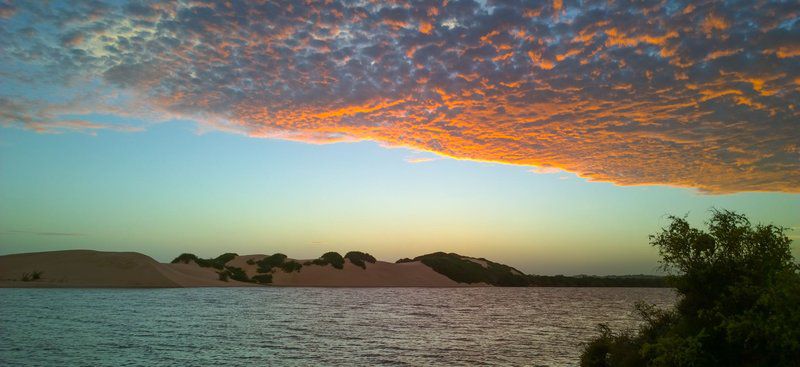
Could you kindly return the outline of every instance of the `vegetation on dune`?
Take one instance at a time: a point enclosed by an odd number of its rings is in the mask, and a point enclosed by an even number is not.
[[[252,277],[252,280],[258,283],[265,284],[273,283],[272,282],[272,278],[273,278],[272,274],[260,274]]]
[[[312,264],[316,265],[323,266],[330,264],[337,269],[343,269],[344,263],[344,258],[337,252],[327,252],[319,258],[312,261]]]
[[[189,253],[183,253],[171,261],[171,263],[175,264],[176,263],[187,263],[187,264],[191,261],[195,261],[199,259],[196,255]]]
[[[230,266],[225,266],[223,270],[217,272],[219,276],[219,280],[226,281],[229,279],[231,279],[242,282],[253,282],[253,280],[248,277],[246,273],[242,268]]]
[[[302,266],[299,262],[293,260],[286,262],[282,263],[279,267],[280,268],[285,272],[290,273],[295,271],[299,272],[302,268],[303,264]]]
[[[602,287],[606,286],[657,287],[667,286],[664,277],[650,276],[609,276],[605,277],[591,276],[551,276],[525,275],[508,266],[481,259],[487,263],[487,268],[460,255],[439,252],[417,257],[413,259],[405,258],[399,260],[395,263],[421,261],[435,270],[458,282],[465,283],[485,283],[498,286],[517,286]],[[278,253],[264,257],[260,260],[248,259],[246,263],[250,265],[257,265],[257,272],[262,274],[271,273],[276,267],[288,273],[302,270],[302,266],[317,265],[331,265],[337,269],[343,269],[345,259],[349,259],[352,264],[366,269],[366,263],[375,263],[376,259],[370,254],[358,251],[350,251],[343,257],[337,252],[324,253],[320,258],[302,263],[292,260],[287,261],[288,257],[284,254]],[[211,259],[203,259],[189,253],[184,253],[174,259],[171,263],[188,263],[193,261],[202,267],[216,268],[221,278],[243,281],[252,281],[242,270],[241,274],[226,264],[239,255],[232,253],[226,253]]]
[[[547,287],[668,287],[665,277],[648,275],[604,276],[591,276],[585,275],[571,276],[557,275],[553,276],[533,275],[526,275],[509,266],[492,262],[484,259],[477,259],[487,262],[487,268],[458,254],[440,252],[417,257],[413,259],[407,258],[398,259],[396,263],[407,263],[417,261],[421,261],[426,265],[456,281],[464,283],[484,282],[497,286],[524,286]]]
[[[30,281],[35,281],[41,279],[43,272],[39,271],[33,271],[30,273],[23,273],[21,277],[21,281],[27,282]]]
[[[258,264],[258,273],[271,273],[276,268],[282,269],[284,271],[290,273],[295,271],[299,271],[303,268],[301,264],[294,260],[286,261],[288,256],[279,253],[264,257],[260,261],[255,261],[254,264]]]
[[[226,263],[232,260],[239,255],[235,253],[226,253],[212,259],[204,259],[200,258],[193,254],[188,253],[184,253],[173,259],[172,263],[190,263],[188,262],[193,261],[198,265],[202,267],[211,267],[219,270],[223,270]]]
[[[358,251],[349,251],[343,258],[349,259],[351,263],[364,269],[366,269],[366,263],[375,263],[376,259],[370,254]]]
[[[457,282],[470,284],[483,282],[491,285],[502,286],[527,286],[529,282],[526,275],[509,266],[493,262],[483,259],[477,259],[486,263],[486,267],[474,261],[469,260],[463,256],[453,253],[436,252],[435,253],[419,256],[413,259],[415,261],[420,261],[434,270]]]
[[[258,273],[267,273],[271,272],[274,267],[279,267],[287,258],[286,254],[277,253],[272,255],[265,257],[255,262],[258,266]]]
[[[230,278],[234,280],[245,282],[251,282],[251,280],[243,269],[238,267],[226,266],[225,268],[229,273]]]
[[[786,236],[784,228],[767,225],[751,225],[746,217],[735,212],[714,210],[706,231],[691,227],[684,218],[670,217],[671,224],[659,233],[650,237],[651,244],[659,249],[662,267],[672,275],[669,280],[675,287],[680,297],[674,309],[663,310],[644,304],[637,305],[637,310],[645,322],[637,332],[629,331],[615,332],[604,325],[600,325],[600,335],[588,343],[581,357],[581,366],[796,366],[800,358],[800,268],[794,261],[790,249],[791,240]]]
[[[198,265],[205,267],[213,267],[219,269],[224,268],[227,263],[232,260],[238,256],[236,253],[225,253],[213,259],[199,259]]]

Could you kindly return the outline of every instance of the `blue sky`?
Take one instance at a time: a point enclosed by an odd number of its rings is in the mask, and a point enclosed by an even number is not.
[[[796,240],[800,229],[800,42],[797,2],[769,1],[754,3],[671,1],[665,6],[597,0],[562,2],[410,1],[405,3],[328,1],[314,6],[292,0],[260,4],[247,2],[93,1],[16,2],[0,0],[0,253],[78,248],[143,252],[165,262],[183,251],[209,257],[224,252],[285,254],[313,259],[326,251],[362,250],[389,261],[435,251],[452,251],[507,263],[533,273],[656,273],[657,255],[646,237],[666,224],[668,214],[683,215],[700,227],[712,208],[739,210],[755,221],[788,227]]]

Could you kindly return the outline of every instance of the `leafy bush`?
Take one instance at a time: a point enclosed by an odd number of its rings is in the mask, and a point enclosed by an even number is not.
[[[403,258],[398,260],[397,259],[396,263],[403,263],[414,262],[415,260],[408,258]]]
[[[265,257],[260,260],[255,262],[258,266],[258,273],[268,273],[272,271],[272,268],[281,266],[287,258],[287,256],[281,253],[278,253]]]
[[[35,281],[41,279],[43,272],[39,271],[33,271],[30,273],[23,273],[21,277],[21,281],[27,282],[30,281]]]
[[[325,266],[329,264],[333,266],[334,268],[339,269],[343,269],[344,263],[344,259],[339,253],[335,252],[327,252],[317,259],[312,261],[312,264],[316,265]]]
[[[650,237],[650,243],[660,250],[662,268],[672,274],[671,280],[680,297],[674,308],[666,311],[657,310],[654,306],[638,305],[639,312],[645,322],[637,333],[613,333],[607,328],[601,330],[601,335],[588,344],[581,358],[581,366],[795,366],[800,359],[800,285],[800,267],[793,260],[790,247],[792,241],[785,235],[785,229],[771,225],[751,225],[746,217],[734,212],[713,210],[707,231],[692,228],[684,218],[670,217],[671,224],[660,233]]]
[[[218,269],[223,269],[226,263],[236,257],[238,255],[231,253],[227,253],[221,255],[216,258],[212,259],[200,259],[196,260],[199,266],[204,267],[212,267]]]
[[[246,261],[246,263],[249,265],[255,265],[256,263],[255,259],[251,258]]]
[[[220,270],[224,268],[226,263],[234,259],[238,255],[234,253],[226,253],[219,256],[213,259],[206,259],[198,258],[195,254],[184,253],[174,259],[171,263],[188,263],[193,260],[198,266],[203,267],[211,267]]]
[[[303,265],[296,261],[292,260],[292,261],[285,262],[279,266],[282,270],[288,273],[295,272],[293,271],[298,271],[298,272],[302,269]]]
[[[366,262],[375,263],[376,259],[371,255],[367,253],[356,251],[349,251],[343,258],[349,259],[351,263],[362,268],[366,269]]]
[[[188,253],[184,253],[173,259],[171,263],[188,263],[191,261],[195,261],[195,262],[199,259],[196,255]]]
[[[266,284],[271,283],[273,278],[272,274],[260,274],[252,277],[252,280],[258,283]]]
[[[631,347],[635,345],[634,336],[628,331],[615,333],[605,324],[600,324],[598,328],[601,335],[589,343],[581,357],[580,361],[581,365],[602,366],[632,366],[641,361],[635,349]]]
[[[251,280],[243,269],[238,267],[226,266],[225,268],[228,273],[229,273],[229,277],[234,280],[244,282],[251,282]]]
[[[219,279],[226,282],[230,279],[242,282],[254,282],[247,275],[245,271],[242,268],[230,266],[225,266],[223,271],[218,271]]]

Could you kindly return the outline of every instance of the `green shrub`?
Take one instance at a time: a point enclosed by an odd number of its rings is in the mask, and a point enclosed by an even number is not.
[[[246,261],[246,263],[249,265],[255,265],[256,263],[255,259],[251,258]]]
[[[258,283],[266,284],[271,283],[273,278],[272,274],[260,274],[252,277],[252,280]]]
[[[184,253],[173,259],[171,263],[188,263],[191,261],[195,261],[195,263],[198,259],[199,258],[195,255],[190,253]]]
[[[713,210],[706,231],[692,228],[684,218],[670,217],[671,224],[659,233],[650,237],[650,243],[659,249],[663,269],[672,274],[670,279],[680,297],[673,309],[664,311],[640,303],[637,308],[645,324],[636,333],[613,333],[608,328],[601,330],[601,335],[588,344],[581,358],[581,366],[796,366],[800,358],[800,284],[800,268],[792,258],[789,239],[784,228],[767,225],[752,226],[746,217],[734,212]]]
[[[243,269],[238,267],[226,266],[225,268],[228,273],[230,278],[237,281],[246,282],[251,282],[251,280]]]
[[[44,274],[40,271],[34,271],[30,273],[23,273],[20,280],[26,282],[31,281],[35,281],[40,279],[42,274]]]
[[[398,260],[397,259],[396,263],[403,263],[414,262],[415,260],[408,258],[403,258]]]
[[[343,269],[344,263],[344,259],[339,253],[335,252],[327,252],[319,258],[312,261],[312,264],[322,266],[331,265],[337,269]]]
[[[376,259],[371,255],[367,253],[356,251],[349,251],[343,258],[349,259],[351,263],[364,269],[366,269],[366,262],[375,263]]]
[[[258,266],[258,273],[267,273],[271,272],[273,267],[278,267],[283,264],[287,257],[286,255],[279,253],[267,256],[256,262]]]
[[[188,253],[184,253],[174,259],[171,263],[188,263],[193,260],[198,266],[203,267],[211,267],[219,270],[223,269],[226,263],[234,259],[238,255],[234,253],[226,253],[219,256],[213,259],[206,259],[198,258],[196,255]]]
[[[631,333],[627,331],[618,333],[614,333],[606,324],[600,324],[598,328],[601,335],[589,343],[580,358],[581,365],[600,366],[644,366],[641,358],[634,347],[637,343]]]
[[[282,270],[288,273],[295,272],[293,271],[298,271],[298,272],[302,269],[303,265],[296,261],[292,260],[284,263],[279,266]]]
[[[229,273],[226,271],[221,271],[219,272],[218,273],[217,271],[219,280],[223,281],[228,282]]]

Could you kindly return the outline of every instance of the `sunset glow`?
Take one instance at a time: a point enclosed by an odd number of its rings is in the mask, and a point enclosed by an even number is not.
[[[379,255],[400,256],[402,246],[469,248],[479,252],[492,244],[505,247],[505,261],[525,253],[524,264],[541,266],[531,253],[568,263],[563,248],[588,248],[615,243],[619,254],[646,242],[646,233],[666,214],[697,213],[722,204],[763,214],[758,219],[789,227],[800,226],[800,8],[796,2],[757,2],[748,7],[720,2],[669,1],[647,4],[603,1],[504,2],[444,1],[404,2],[366,1],[288,2],[136,1],[0,2],[0,185],[2,189],[1,240],[6,252],[45,242],[32,232],[104,232],[99,238],[58,237],[61,242],[130,245],[135,242],[156,248],[166,241],[170,253],[194,240],[213,248],[219,239],[250,248],[270,246],[298,248],[318,240],[341,248],[356,244]],[[584,218],[617,215],[629,224],[652,220],[641,229],[569,234]],[[646,247],[630,261],[632,271],[652,268],[653,250]],[[166,222],[141,221],[135,234],[126,232],[120,222],[150,216]],[[68,206],[107,226],[101,231],[71,216]],[[182,215],[166,210],[192,201],[200,202],[198,211]],[[148,208],[136,206],[147,197],[162,197]],[[302,169],[327,171],[325,179],[306,174]],[[642,201],[659,203],[645,211],[638,209]],[[235,204],[261,202],[261,208]]]

